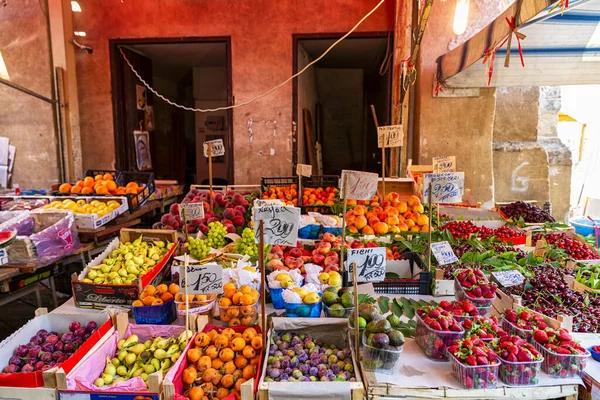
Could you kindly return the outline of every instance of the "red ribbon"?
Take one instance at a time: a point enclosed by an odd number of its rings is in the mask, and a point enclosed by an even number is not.
[[[525,38],[525,35],[517,31],[516,32],[516,27],[515,18],[514,16],[510,18],[506,17],[506,20],[511,30],[511,31],[510,35],[515,34],[517,41],[519,54],[522,66],[525,67],[524,59],[523,54],[521,42],[521,40]],[[508,36],[502,43],[499,47],[502,47],[508,40]],[[508,47],[507,49],[507,56],[508,58],[508,53],[510,49]]]
[[[434,89],[434,96],[437,97],[440,93],[444,91],[444,84],[438,81],[436,81],[436,85]]]
[[[409,56],[408,58],[401,60],[401,63],[406,63],[407,65],[407,69],[410,69],[414,67],[416,65],[410,60],[412,60],[412,56]]]
[[[494,68],[494,66],[495,56],[499,46],[496,46],[495,43],[492,47],[484,52],[483,64],[487,64],[488,84],[488,86],[490,86],[493,74]]]
[[[559,0],[549,11],[549,13],[553,11],[554,11],[555,8],[559,6],[561,7],[561,12],[564,13],[565,9],[569,7],[569,0]]]

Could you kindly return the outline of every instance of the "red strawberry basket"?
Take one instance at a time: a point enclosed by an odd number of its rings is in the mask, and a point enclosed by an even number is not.
[[[583,378],[585,369],[587,362],[591,355],[586,349],[584,354],[561,354],[548,349],[538,342],[534,342],[536,349],[541,352],[544,358],[542,365],[542,370],[553,378],[565,378],[578,377]]]
[[[498,372],[499,374],[500,362],[493,365],[482,365],[472,366],[462,363],[453,355],[449,353],[449,357],[453,374],[465,388],[472,389],[492,389],[496,387],[498,380]]]

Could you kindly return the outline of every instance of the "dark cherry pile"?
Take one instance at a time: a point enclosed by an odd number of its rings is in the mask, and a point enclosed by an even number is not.
[[[45,371],[58,365],[67,360],[97,329],[97,325],[95,321],[90,321],[83,325],[75,320],[69,326],[69,332],[62,334],[41,329],[30,339],[29,343],[17,347],[14,354],[9,360],[9,365],[3,369],[3,373],[29,373],[37,371]]]
[[[570,238],[564,233],[549,233],[544,235],[540,234],[533,235],[532,239],[533,243],[537,243],[540,240],[544,239],[548,244],[563,250],[568,254],[568,256],[576,260],[588,260],[599,259],[600,257],[593,253],[591,249],[587,244]]]
[[[486,240],[493,236],[494,237],[499,240],[503,240],[507,241],[513,238],[524,236],[524,233],[516,231],[507,226],[503,226],[496,229],[489,228],[485,226],[478,227],[470,221],[450,221],[442,227],[442,230],[447,230],[456,238],[468,239],[471,235],[476,234],[481,240]]]
[[[532,204],[521,201],[518,201],[502,207],[500,209],[509,219],[518,220],[521,218],[527,223],[535,223],[556,222],[552,216],[542,209]]]

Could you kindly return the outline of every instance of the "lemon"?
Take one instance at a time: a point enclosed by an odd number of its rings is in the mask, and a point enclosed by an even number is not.
[[[86,203],[85,200],[81,199],[77,201],[76,204],[81,207],[82,205],[83,207]]]

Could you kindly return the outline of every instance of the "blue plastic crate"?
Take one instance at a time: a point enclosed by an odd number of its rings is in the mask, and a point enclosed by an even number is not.
[[[133,307],[133,312],[136,324],[166,325],[171,324],[177,317],[175,303],[172,299],[165,303],[155,306],[147,306]]]
[[[279,310],[285,308],[285,304],[284,300],[282,296],[283,289],[281,288],[269,288],[272,302],[274,308]]]
[[[333,234],[337,236],[341,236],[342,232],[342,228],[330,227],[323,227],[322,230],[325,233],[329,233]]]
[[[286,317],[301,318],[318,318],[321,316],[322,306],[322,302],[313,304],[293,303],[284,303],[285,307]]]
[[[301,239],[311,239],[313,240],[318,239],[320,233],[321,227],[321,226],[317,224],[312,224],[314,225],[308,225],[298,230],[298,237]]]
[[[592,221],[588,219],[574,219],[570,220],[570,224],[575,228],[576,233],[582,235],[582,236],[595,235],[594,226]],[[600,220],[595,219],[596,224],[600,225]]]

